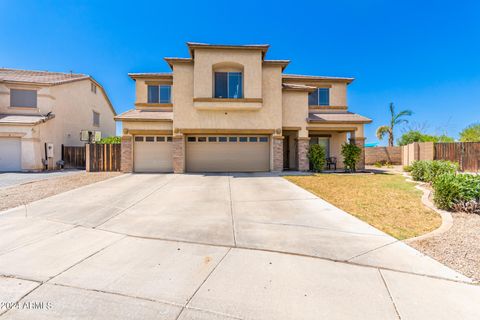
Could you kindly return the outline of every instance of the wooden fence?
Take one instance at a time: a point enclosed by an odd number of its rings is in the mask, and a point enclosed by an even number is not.
[[[439,160],[447,160],[458,163],[461,171],[467,171],[476,172],[480,171],[480,142],[458,142],[454,143],[435,143],[435,150],[434,159]]]
[[[62,159],[64,162],[64,168],[70,168],[85,169],[86,165],[86,148],[83,146],[62,146]]]
[[[121,157],[121,144],[86,144],[86,170],[91,172],[106,171],[120,171]]]

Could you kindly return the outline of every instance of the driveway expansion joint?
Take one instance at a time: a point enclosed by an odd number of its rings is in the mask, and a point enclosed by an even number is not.
[[[389,297],[392,303],[395,310],[395,312],[399,320],[401,319],[400,313],[399,312],[392,295],[384,277],[380,269],[378,269],[380,276],[385,287]]]
[[[188,298],[186,303],[182,308],[180,312],[175,319],[176,320],[178,320],[184,310],[188,308],[188,306],[197,293],[210,277],[217,268],[222,262],[229,253],[230,252],[232,248],[229,248],[223,256],[216,265],[212,269],[205,278],[196,289],[192,295]]]

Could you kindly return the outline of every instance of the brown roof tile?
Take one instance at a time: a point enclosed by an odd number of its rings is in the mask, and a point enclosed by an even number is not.
[[[50,119],[55,118],[53,114],[47,115],[49,116],[37,115],[29,115],[9,114],[0,114],[0,124],[23,125],[32,125],[50,120]]]
[[[43,84],[49,85],[53,85],[60,84],[73,81],[90,78],[88,75],[82,74],[65,73],[55,72],[40,71],[24,70],[14,69],[0,68],[0,82],[23,82]]]
[[[308,122],[321,123],[369,123],[373,121],[366,117],[348,111],[346,112],[335,112],[323,113],[317,112],[313,113],[309,113]]]
[[[136,121],[173,121],[173,112],[163,111],[157,111],[143,110],[133,109],[123,113],[119,115],[114,118],[116,120],[129,121],[127,120]]]

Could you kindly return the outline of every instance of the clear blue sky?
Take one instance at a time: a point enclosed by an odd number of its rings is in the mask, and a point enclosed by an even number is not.
[[[199,1],[80,1],[17,1],[1,0],[0,5],[0,67],[87,73],[97,79],[106,89],[118,113],[132,108],[134,99],[134,82],[127,76],[127,72],[152,72],[171,71],[162,58],[166,56],[188,56],[185,41],[240,44],[247,43],[271,43],[267,58],[292,60],[285,72],[292,73],[337,76],[352,76],[357,79],[350,85],[348,96],[350,110],[375,119],[366,129],[367,142],[376,142],[375,129],[388,121],[387,106],[393,100],[399,109],[412,109],[415,113],[411,119],[416,127],[425,127],[430,134],[447,133],[455,137],[462,128],[471,123],[480,121],[480,1],[310,1],[241,1],[237,3],[230,1],[217,2]]]

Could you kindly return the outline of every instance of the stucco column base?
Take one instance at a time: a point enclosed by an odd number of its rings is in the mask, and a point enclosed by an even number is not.
[[[366,138],[362,137],[356,137],[350,139],[350,143],[352,143],[361,148],[361,153],[359,162],[356,165],[356,169],[359,170],[364,170],[365,168],[365,150],[364,146]]]
[[[283,141],[284,137],[282,136],[274,136],[272,137],[273,149],[273,170],[274,172],[278,172],[283,171]]]
[[[121,139],[121,171],[124,172],[128,173],[133,171],[133,137],[130,135],[123,135]]]
[[[297,139],[297,148],[298,170],[301,171],[308,171],[309,169],[309,163],[308,154],[310,137],[300,137],[298,138]]]
[[[185,171],[185,139],[184,135],[180,134],[173,136],[173,169],[174,173],[184,173]]]

